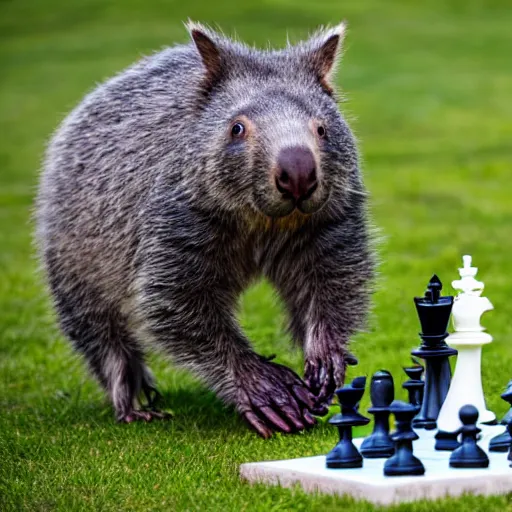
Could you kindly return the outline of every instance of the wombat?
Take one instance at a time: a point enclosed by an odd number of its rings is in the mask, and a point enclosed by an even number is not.
[[[92,91],[64,121],[48,146],[36,207],[37,238],[61,327],[110,396],[119,421],[128,422],[165,417],[154,405],[158,392],[143,356],[150,347],[164,353],[177,364],[194,371],[226,404],[232,404],[260,435],[301,430],[317,422],[313,414],[325,414],[335,388],[343,383],[346,367],[353,359],[348,350],[350,336],[363,326],[370,301],[374,270],[374,254],[355,139],[338,109],[332,74],[339,56],[344,25],[321,30],[305,42],[279,50],[259,51],[190,21],[191,43],[170,48],[142,60]],[[289,369],[255,353],[235,318],[240,294],[259,276],[273,284],[289,314],[291,335],[304,350],[305,380]]]

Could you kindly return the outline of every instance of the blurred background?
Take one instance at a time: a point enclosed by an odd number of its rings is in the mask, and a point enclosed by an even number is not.
[[[498,395],[511,376],[512,304],[512,12],[510,0],[352,1],[316,0],[175,1],[171,0],[0,0],[0,390],[0,459],[12,461],[0,470],[0,491],[10,489],[4,507],[39,507],[46,502],[66,508],[87,495],[94,505],[106,508],[117,504],[149,506],[161,491],[177,509],[215,503],[239,510],[256,499],[293,505],[288,491],[253,491],[237,483],[237,463],[258,458],[322,453],[332,445],[332,433],[326,426],[300,438],[280,438],[264,445],[245,431],[245,427],[188,375],[172,370],[159,359],[152,362],[162,389],[177,418],[170,428],[182,451],[166,436],[168,458],[155,470],[161,489],[144,495],[145,481],[139,470],[148,452],[112,423],[112,411],[56,329],[50,305],[36,271],[30,215],[46,141],[62,119],[94,86],[148,53],[188,39],[183,23],[189,18],[207,23],[258,47],[281,46],[305,37],[319,26],[347,20],[349,28],[337,80],[344,99],[341,108],[358,137],[373,220],[380,231],[380,277],[369,331],[358,335],[353,346],[361,364],[352,373],[369,373],[386,367],[398,376],[419,338],[412,297],[422,293],[433,271],[439,274],[448,292],[464,253],[472,254],[495,310],[484,322],[496,341],[484,349],[483,380],[489,407],[501,414],[505,408]],[[279,360],[301,371],[301,355],[291,350],[283,328],[283,315],[265,282],[251,289],[243,299],[241,320],[260,352],[279,354]],[[106,445],[109,439],[132,449],[131,475],[112,483],[101,479],[102,471],[87,458],[91,448],[82,435],[104,444],[108,469],[118,468],[116,445]],[[220,461],[213,474],[231,484],[224,502],[211,477],[204,482],[206,454],[197,455],[197,439],[209,437],[212,456]],[[195,475],[195,496],[176,490],[189,475]],[[320,504],[319,499],[302,496],[301,501],[308,510]],[[138,429],[141,444],[147,432],[158,434],[160,426]],[[180,474],[167,471],[169,462],[184,465]],[[40,445],[51,441],[62,448],[45,451]],[[57,492],[56,482],[67,481],[68,491]],[[161,443],[152,456],[152,463],[165,450]],[[131,501],[130,489],[147,498]],[[84,490],[88,485],[101,490],[100,495]],[[75,437],[68,432],[70,424],[76,427]],[[228,451],[218,451],[226,439]],[[76,460],[84,472],[76,474]]]

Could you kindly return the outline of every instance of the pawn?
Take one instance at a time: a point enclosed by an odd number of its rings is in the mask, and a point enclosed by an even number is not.
[[[496,436],[492,438],[489,444],[489,451],[496,452],[507,452],[512,441],[512,437],[511,437],[507,428],[503,433]],[[512,381],[510,381],[507,386],[506,391],[500,397],[511,405],[509,410],[503,419],[502,418],[501,424],[508,426],[512,420]]]
[[[478,409],[472,405],[464,405],[459,411],[459,418],[463,425],[459,431],[462,437],[461,446],[452,452],[449,463],[450,467],[459,468],[487,468],[489,465],[489,459],[487,455],[477,444],[477,436],[482,430],[475,425],[479,417]]]
[[[370,392],[372,407],[367,411],[375,416],[373,433],[365,439],[362,444],[360,450],[364,458],[387,458],[394,454],[394,445],[389,434],[389,408],[394,398],[394,385],[392,375],[388,372],[383,370],[377,372],[373,375],[370,388]]]
[[[395,417],[397,430],[390,436],[395,444],[395,454],[384,463],[384,476],[424,475],[425,469],[421,461],[413,455],[413,441],[420,437],[412,430],[412,421],[418,410],[417,406],[396,400],[392,402],[389,410]]]
[[[402,386],[408,393],[409,403],[421,407],[423,398],[425,383],[422,379],[422,375],[424,371],[424,367],[414,358],[412,358],[414,366],[408,367],[404,367],[403,369],[409,379],[403,383]]]
[[[363,466],[363,458],[355,446],[352,441],[352,428],[355,426],[360,426],[368,424],[370,420],[360,414],[357,410],[360,401],[364,393],[366,381],[366,377],[357,377],[349,384],[337,390],[336,393],[341,409],[341,413],[334,415],[328,422],[337,427],[339,432],[339,443],[326,455],[326,464],[327,468],[358,468]]]

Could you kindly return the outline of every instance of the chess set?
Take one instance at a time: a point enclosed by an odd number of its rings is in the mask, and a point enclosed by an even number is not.
[[[325,455],[295,459],[241,464],[241,478],[251,482],[262,482],[285,486],[301,485],[307,491],[343,494],[381,504],[455,496],[465,493],[484,494],[499,494],[512,492],[512,381],[501,396],[511,407],[503,419],[498,424],[495,414],[486,408],[481,378],[481,355],[483,346],[493,340],[480,323],[481,314],[494,308],[488,298],[482,296],[484,284],[475,279],[478,269],[472,266],[472,256],[464,256],[459,279],[452,282],[452,287],[459,292],[456,297],[441,295],[442,283],[436,275],[431,278],[424,296],[413,299],[421,326],[421,345],[412,351],[412,365],[403,369],[407,379],[402,385],[408,396],[408,402],[396,400],[393,376],[386,370],[377,371],[371,378],[370,387],[371,406],[367,411],[374,419],[373,430],[367,438],[352,439],[352,428],[370,424],[370,419],[359,412],[359,403],[365,391],[367,377],[357,377],[336,392],[341,411],[330,418],[329,423],[338,430],[339,440],[332,450]],[[457,359],[452,379],[449,358],[456,355]],[[455,332],[446,332],[451,316]],[[394,418],[395,430],[390,432],[390,417]]]

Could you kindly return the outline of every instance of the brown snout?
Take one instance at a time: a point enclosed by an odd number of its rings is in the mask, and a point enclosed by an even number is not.
[[[278,155],[276,178],[276,187],[285,199],[293,199],[296,201],[308,199],[314,192],[318,185],[315,159],[312,153],[308,148],[299,146],[283,148]]]

